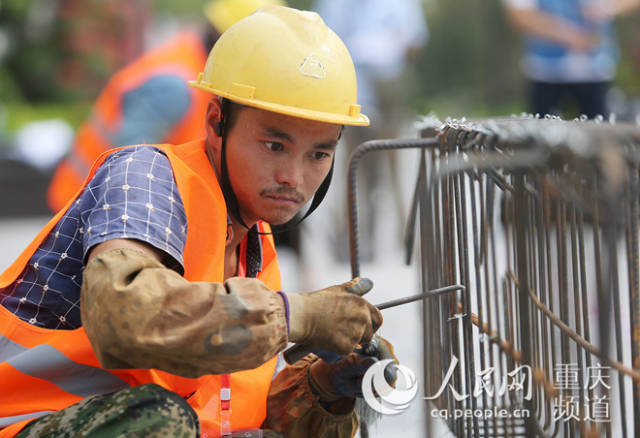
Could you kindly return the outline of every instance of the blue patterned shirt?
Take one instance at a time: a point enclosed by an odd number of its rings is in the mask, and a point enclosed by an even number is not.
[[[124,149],[109,156],[80,195],[42,242],[16,281],[0,291],[0,304],[24,321],[34,325],[51,329],[75,329],[82,325],[80,313],[80,294],[84,264],[90,249],[100,243],[117,238],[134,239],[145,242],[162,251],[166,256],[164,262],[167,266],[184,273],[183,254],[188,230],[185,209],[177,187],[169,161],[162,151],[150,145],[140,145]],[[247,277],[256,277],[262,269],[262,247],[257,225],[248,232],[245,264]]]
[[[187,222],[184,207],[176,186],[172,170],[167,157],[156,148],[147,146],[136,146],[115,153],[108,157],[84,190],[40,245],[19,277],[13,284],[0,291],[0,304],[23,320],[37,326],[55,329],[73,329],[81,326],[79,301],[83,267],[89,250],[97,244],[116,238],[136,239],[152,245],[167,254],[173,264],[180,267],[187,234]]]

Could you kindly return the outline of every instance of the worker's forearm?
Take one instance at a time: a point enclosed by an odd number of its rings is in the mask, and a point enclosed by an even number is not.
[[[589,35],[583,30],[569,21],[541,11],[533,9],[508,9],[507,12],[508,17],[513,26],[526,35],[533,37],[538,37],[569,47],[575,46],[581,44],[587,46]]]
[[[83,280],[81,306],[83,326],[102,365],[107,368],[155,368],[186,377],[197,377],[204,374],[219,374],[254,368],[265,362],[287,345],[287,330],[284,304],[281,298],[257,279],[231,278],[224,283],[190,282],[143,253],[129,249],[117,249],[102,253],[86,265]]]

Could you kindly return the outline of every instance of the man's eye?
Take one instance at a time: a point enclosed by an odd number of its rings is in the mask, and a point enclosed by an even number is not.
[[[274,142],[264,142],[265,146],[271,151],[275,152],[282,151],[284,148],[282,143]]]
[[[323,160],[330,157],[330,154],[323,152],[317,151],[312,153],[312,157],[317,160]]]

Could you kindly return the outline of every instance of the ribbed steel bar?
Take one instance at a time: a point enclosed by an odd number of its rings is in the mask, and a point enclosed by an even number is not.
[[[539,259],[539,252],[538,241],[535,234],[535,229],[538,228],[536,210],[536,205],[539,194],[532,181],[525,183],[527,202],[527,212],[531,226],[527,227],[527,244],[530,249],[529,277],[533,288],[536,290],[540,290],[539,277],[540,268]],[[540,314],[532,312],[532,361],[531,365],[533,369],[540,369],[542,361],[542,334],[541,325],[543,320]],[[544,401],[543,388],[539,386],[534,393],[536,420],[539,423],[543,421],[544,407]]]
[[[536,210],[537,220],[536,234],[538,250],[538,270],[537,274],[539,278],[538,285],[543,302],[548,302],[549,280],[547,274],[547,270],[549,262],[545,237],[545,220],[547,216],[547,194],[544,185],[541,189],[541,195]],[[552,363],[550,348],[550,327],[547,320],[542,320],[541,325],[541,352],[542,356],[541,360],[540,367],[544,375],[551,375]],[[541,426],[542,430],[548,430],[551,425],[551,405],[548,400],[547,396],[544,392],[544,388],[540,388],[543,390],[543,396],[545,400],[544,407],[544,424]]]
[[[610,297],[609,290],[605,283],[608,279],[609,271],[608,266],[602,264],[601,234],[599,226],[594,226],[593,231],[594,235],[593,244],[595,264],[596,288],[598,299],[598,339],[604,356],[607,357],[609,352],[610,314],[609,316]],[[597,202],[594,206],[593,215],[594,224],[600,225],[600,207]],[[610,426],[607,422],[605,432],[607,438],[612,438],[612,431]],[[597,192],[600,186],[597,178],[593,182],[594,192]],[[602,396],[609,396],[608,388],[602,388]]]
[[[528,295],[529,282],[528,267],[530,263],[530,259],[529,248],[527,248],[527,240],[526,229],[529,220],[525,200],[525,189],[524,191],[525,178],[525,174],[519,174],[515,176],[515,183],[516,195],[514,200],[514,204],[516,211],[516,239],[515,243],[516,253],[516,267],[520,282],[518,289],[517,300],[519,308],[519,343],[523,362],[529,364],[532,362],[531,327],[531,316]],[[535,432],[534,419],[530,416],[525,419],[525,427],[527,436],[534,436]],[[533,410],[533,404],[529,401],[525,401],[524,406],[531,411]]]
[[[485,310],[488,306],[484,299],[488,294],[482,294],[482,284],[481,279],[482,267],[480,257],[482,241],[481,237],[480,226],[478,222],[482,220],[478,218],[479,215],[476,209],[476,193],[474,181],[471,181],[470,196],[471,216],[473,247],[474,263],[474,267],[476,290],[475,298],[478,317],[481,322],[483,320]],[[488,360],[486,356],[490,355],[491,351],[491,345],[485,352],[485,343],[480,341],[479,350],[479,356],[478,361],[484,370],[488,365]],[[489,430],[486,421],[483,425],[483,430],[484,436],[489,436]],[[484,407],[487,405],[487,398],[484,392],[482,402]],[[480,181],[480,192],[482,192],[482,184]]]
[[[584,338],[584,332],[582,328],[582,320],[581,316],[582,306],[580,303],[580,281],[579,272],[582,268],[578,255],[577,228],[576,209],[574,205],[569,205],[569,217],[570,249],[570,253],[572,280],[571,286],[572,296],[573,318],[574,330],[579,337]],[[577,362],[579,371],[586,370],[584,355],[587,353],[574,343],[573,345],[575,349]],[[580,400],[586,400],[584,384],[579,386],[579,396]],[[580,414],[580,427],[584,427],[585,419],[585,411]]]
[[[496,336],[500,337],[500,332],[495,316],[497,312],[495,310],[496,302],[492,300],[489,291],[496,286],[492,284],[489,246],[490,238],[490,220],[493,203],[488,201],[489,197],[487,193],[496,183],[483,175],[473,172],[474,176],[478,179],[479,191],[478,195],[479,205],[478,220],[479,224],[478,237],[478,247],[474,258],[475,268],[477,272],[476,281],[478,285],[476,297],[478,317],[481,321],[486,315],[486,319],[490,325],[497,327]],[[486,336],[485,341],[486,347],[481,342],[479,362],[484,363],[483,369],[497,369],[496,384],[500,377],[504,375],[505,369],[500,366],[500,356],[495,355],[497,348],[488,341],[490,336]],[[500,429],[496,429],[493,433],[502,432],[507,436],[511,435],[512,422],[507,419],[502,422]],[[494,397],[491,401],[491,405],[496,406],[500,404],[506,407],[505,397]],[[481,148],[485,147],[484,143],[477,146]]]
[[[432,148],[438,145],[437,139],[429,138],[431,139],[386,140],[374,140],[366,142],[358,146],[352,154],[349,160],[348,175],[348,197],[349,209],[348,211],[349,229],[350,256],[352,276],[356,277],[360,275],[360,264],[359,260],[360,254],[357,201],[357,170],[361,159],[370,152],[388,150],[396,150],[418,148]]]
[[[545,208],[544,222],[545,252],[547,263],[547,268],[546,272],[548,292],[548,299],[551,309],[554,309],[554,301],[553,294],[555,284],[553,274],[554,264],[552,256],[551,231],[552,231],[552,206],[555,205],[551,202],[548,185],[546,183],[543,188],[545,196],[544,198]],[[549,339],[550,361],[545,371],[546,375],[553,377],[554,367],[558,359],[558,353],[555,348],[556,343],[554,341],[558,334],[549,323]],[[558,435],[562,424],[554,420],[552,436],[554,437]],[[550,405],[550,418],[553,419],[553,409]]]
[[[629,201],[626,205],[628,210],[626,227],[629,281],[630,293],[631,315],[631,321],[632,361],[634,369],[640,369],[640,264],[638,233],[638,199],[637,192],[629,190],[626,197]],[[634,426],[636,431],[640,431],[640,385],[636,385],[634,389],[633,401],[634,405],[633,410]],[[637,187],[639,178],[639,167],[634,163],[631,167],[629,173],[631,181],[631,187]]]
[[[577,225],[577,236],[580,265],[580,289],[582,309],[583,338],[590,343],[591,339],[591,326],[589,322],[590,318],[589,311],[589,294],[590,290],[587,285],[587,270],[588,265],[585,253],[584,218],[584,215],[579,209],[576,213]],[[584,350],[587,369],[591,369],[593,363],[591,354]],[[594,394],[593,388],[587,387],[587,396],[589,400],[593,400]]]
[[[621,306],[620,287],[618,273],[619,266],[618,265],[617,242],[619,233],[617,218],[610,217],[607,222],[608,237],[607,242],[607,246],[610,283],[610,288],[613,298],[613,314],[615,345],[616,357],[618,362],[623,362],[623,337],[621,323],[621,315],[622,311]],[[618,378],[618,387],[620,399],[620,419],[622,423],[622,438],[626,438],[628,435],[626,425],[627,406],[626,403],[626,390],[623,378]]]
[[[420,159],[419,174],[415,191],[417,199],[417,208],[413,214],[419,214],[419,234],[427,244],[420,247],[421,256],[420,273],[422,287],[428,286],[430,277],[429,272],[432,260],[430,248],[433,239],[430,234],[433,230],[430,212],[427,202],[427,165],[426,150],[422,149],[420,153]],[[423,388],[424,394],[434,394],[437,390],[435,378],[437,367],[439,363],[433,327],[437,327],[434,320],[435,310],[435,300],[426,300],[422,301],[423,329],[422,338],[423,344],[423,369],[424,381]],[[426,436],[432,436],[432,420],[426,419]],[[429,402],[425,400],[425,411],[430,412]],[[406,240],[407,244],[413,245],[413,241]]]
[[[468,217],[467,210],[467,202],[466,175],[461,173],[455,182],[457,203],[456,207],[459,235],[461,267],[463,271],[461,275],[464,284],[470,284],[470,267],[468,242],[469,238],[468,225],[466,219]],[[467,376],[468,388],[473,388],[474,382],[473,378],[476,374],[476,365],[472,348],[465,348],[469,345],[472,345],[473,341],[472,325],[469,317],[462,319],[464,344],[462,347],[465,354],[465,359],[468,365],[468,372]],[[472,300],[470,294],[465,294],[461,297],[464,304],[463,314],[470,314],[472,310]],[[472,420],[472,426],[473,436],[479,436],[479,427],[478,420],[475,416]],[[471,408],[474,412],[478,407],[476,397],[471,397]],[[486,401],[483,399],[483,406],[487,406]]]

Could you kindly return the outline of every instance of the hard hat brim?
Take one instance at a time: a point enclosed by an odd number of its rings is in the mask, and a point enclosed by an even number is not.
[[[200,80],[193,80],[188,83],[191,86],[244,105],[277,113],[309,120],[341,125],[358,126],[370,126],[370,119],[365,115],[360,113],[356,116],[343,115],[339,114],[317,111],[274,103],[251,98],[242,97],[220,90],[216,89],[205,82]]]

